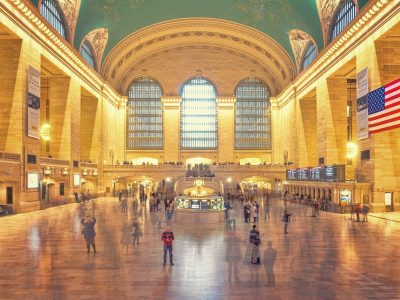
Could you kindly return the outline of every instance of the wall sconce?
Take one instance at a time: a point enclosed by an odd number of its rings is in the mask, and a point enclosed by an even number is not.
[[[98,176],[98,171],[97,170],[93,170],[92,172],[92,176]]]
[[[53,168],[49,167],[45,167],[43,170],[44,177],[45,176],[53,175]]]
[[[65,176],[68,175],[69,175],[69,169],[68,168],[65,168],[61,169],[61,175]]]
[[[46,141],[50,141],[50,127],[52,127],[48,124],[43,124],[40,129],[40,135],[42,140]]]
[[[88,174],[87,168],[86,170],[85,168],[82,172],[83,177],[84,176],[87,176]]]

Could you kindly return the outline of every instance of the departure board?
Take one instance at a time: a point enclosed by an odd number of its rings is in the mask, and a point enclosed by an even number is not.
[[[310,168],[306,168],[294,169],[287,170],[287,180],[311,181],[345,181],[345,165],[331,165],[325,166]]]
[[[314,167],[316,168],[312,168],[310,172],[310,180],[315,181],[324,181],[325,177],[324,167]]]
[[[310,180],[310,169],[308,168],[302,168],[298,170],[298,180],[306,181]]]

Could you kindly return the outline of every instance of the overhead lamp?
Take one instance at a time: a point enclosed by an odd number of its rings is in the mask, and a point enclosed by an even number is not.
[[[229,183],[233,182],[232,181],[232,178],[230,177],[228,177],[226,181]]]
[[[45,141],[50,141],[50,127],[51,127],[50,125],[46,123],[47,124],[43,124],[40,129],[40,133],[41,139],[43,139]]]
[[[65,176],[68,175],[69,175],[69,168],[64,168],[62,169],[61,170],[61,175]]]
[[[357,151],[358,147],[357,147],[356,143],[349,141],[346,145],[346,158],[349,159],[354,159],[357,155]]]

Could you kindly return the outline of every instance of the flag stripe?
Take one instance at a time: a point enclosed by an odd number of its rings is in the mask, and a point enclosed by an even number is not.
[[[399,99],[400,95],[400,91],[395,91],[397,92],[394,92],[389,95],[385,95],[385,102],[391,101],[397,99]]]
[[[400,86],[400,78],[396,80],[391,82],[386,85],[385,84],[385,89],[388,91],[390,91],[395,88]]]
[[[396,129],[396,128],[400,128],[400,121],[398,121],[398,122],[390,126],[377,129],[373,130],[370,129],[370,133],[373,134],[389,130]]]
[[[379,119],[378,121],[372,122],[369,123],[371,127],[380,126],[398,119],[400,120],[400,113],[397,114],[388,116],[389,117]]]

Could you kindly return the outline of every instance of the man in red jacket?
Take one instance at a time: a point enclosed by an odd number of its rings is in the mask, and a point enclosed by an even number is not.
[[[172,246],[174,238],[174,235],[171,229],[167,226],[162,234],[161,239],[164,243],[164,260],[163,265],[165,266],[166,264],[166,260],[167,252],[169,252],[170,260],[170,265],[172,266],[174,265],[173,260],[173,256],[172,251],[173,247]]]

